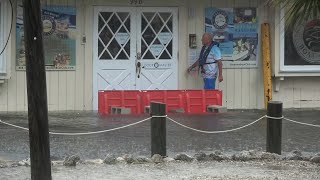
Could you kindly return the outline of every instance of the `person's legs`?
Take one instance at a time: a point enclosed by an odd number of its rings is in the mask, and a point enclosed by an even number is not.
[[[206,78],[202,79],[204,80],[204,89],[215,89],[215,84],[216,78]]]

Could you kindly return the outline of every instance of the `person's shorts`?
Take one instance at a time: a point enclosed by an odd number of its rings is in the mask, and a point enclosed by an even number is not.
[[[215,84],[216,78],[203,78],[204,82],[204,89],[215,89]]]

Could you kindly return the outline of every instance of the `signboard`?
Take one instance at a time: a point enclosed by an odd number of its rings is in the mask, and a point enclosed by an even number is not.
[[[172,63],[166,62],[162,62],[146,63],[147,62],[143,63],[143,67],[146,69],[165,69],[172,68]]]
[[[164,48],[162,44],[153,44],[150,46],[150,50],[154,56],[158,57],[163,49]]]
[[[76,8],[68,6],[42,6],[43,32],[43,39],[45,62],[45,66],[47,70],[75,70],[76,64]],[[17,53],[16,54],[16,70],[25,70],[25,52],[24,41],[23,18],[23,9],[20,1],[17,6],[16,38]]]
[[[256,8],[217,8],[211,7],[205,9],[205,32],[209,32],[213,34],[213,40],[219,42],[219,47],[221,51],[223,64],[224,68],[256,68],[258,64],[257,51],[258,53],[258,30],[257,13]]]
[[[283,47],[284,51],[281,60],[280,71],[287,72],[320,72],[320,40],[319,42],[320,34],[320,17],[317,19],[311,19],[305,20],[301,22],[297,21],[293,27],[294,28],[288,28],[285,32],[284,39],[284,43],[281,43],[281,50]],[[284,30],[284,22],[282,26]]]
[[[160,34],[159,32],[158,38],[161,43],[165,45],[169,43],[172,37],[170,32],[161,32]]]
[[[129,38],[129,34],[128,33],[124,33],[118,32],[115,36],[115,38],[120,45],[124,45]]]

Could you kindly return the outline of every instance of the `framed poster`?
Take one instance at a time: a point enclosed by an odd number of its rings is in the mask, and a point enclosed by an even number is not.
[[[292,28],[285,28],[285,13],[283,8],[280,14],[280,68],[280,72],[310,72],[312,73],[316,72],[320,72],[320,18],[304,20],[301,22],[297,21]]]
[[[258,64],[258,32],[259,28],[257,20],[257,12],[256,8],[219,8],[211,7],[205,9],[205,32],[209,32],[213,34],[213,40],[219,42],[219,47],[221,51],[222,55],[222,60],[225,68],[256,68]]]
[[[46,70],[75,70],[76,64],[76,8],[69,6],[59,6],[52,5],[48,6],[42,6],[41,13],[42,13],[43,31],[43,39],[45,62],[45,66]],[[25,58],[24,36],[23,23],[23,12],[22,3],[20,2],[17,6],[16,38],[16,70],[25,70],[26,59]]]

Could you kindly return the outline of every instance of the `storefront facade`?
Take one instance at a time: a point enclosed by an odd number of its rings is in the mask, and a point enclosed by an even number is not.
[[[73,0],[73,1],[43,1],[44,29],[47,77],[47,87],[48,107],[50,111],[65,110],[97,110],[97,91],[104,89],[122,89],[133,90],[156,89],[202,89],[202,79],[195,71],[187,75],[186,70],[198,55],[201,48],[201,37],[204,32],[212,32],[217,40],[222,40],[220,47],[223,52],[223,83],[217,83],[217,87],[223,91],[223,105],[230,109],[260,109],[264,108],[260,27],[260,23],[270,23],[271,31],[271,50],[273,78],[273,100],[283,101],[286,108],[317,107],[320,103],[319,95],[320,85],[314,82],[319,80],[317,71],[307,72],[285,72],[280,69],[282,55],[281,51],[283,40],[281,32],[280,12],[264,5],[264,0],[218,1],[214,0],[198,1],[190,0],[150,1],[144,0],[102,1]],[[14,16],[11,37],[4,54],[1,55],[3,72],[0,77],[0,111],[27,111],[26,77],[24,68],[23,29],[21,18],[21,7],[18,2],[13,2]],[[10,17],[10,8],[6,8],[0,12],[3,17],[8,17],[1,21],[4,30],[0,37],[5,39],[9,31]],[[10,5],[7,1],[1,0],[1,7]]]

